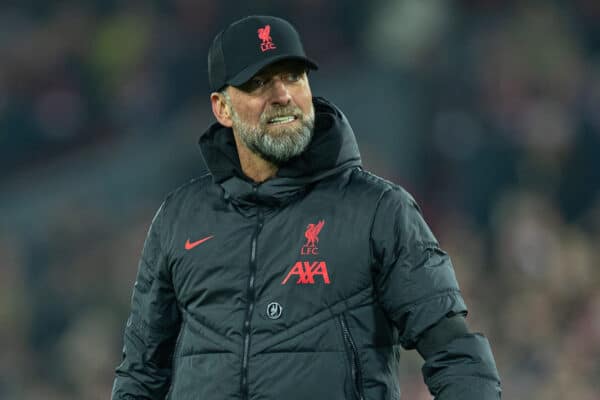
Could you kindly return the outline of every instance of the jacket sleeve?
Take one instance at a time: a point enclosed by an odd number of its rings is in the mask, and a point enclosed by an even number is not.
[[[374,270],[374,281],[377,289],[379,302],[398,329],[400,342],[405,349],[415,349],[423,333],[446,317],[459,314],[466,315],[467,309],[460,292],[451,262],[447,254],[443,251],[423,218],[416,202],[407,192],[400,188],[393,188],[383,194],[379,201],[371,232],[371,246]],[[483,335],[467,333],[445,343],[444,348],[428,356],[422,369],[425,382],[436,400],[494,400],[500,398],[500,380],[488,341]]]
[[[168,259],[163,248],[164,242],[161,236],[164,202],[154,218],[145,241],[133,290],[131,312],[125,327],[122,363],[117,368],[112,393],[112,400],[147,399],[164,399],[170,384],[172,355],[180,326],[180,316],[173,287],[168,269]]]

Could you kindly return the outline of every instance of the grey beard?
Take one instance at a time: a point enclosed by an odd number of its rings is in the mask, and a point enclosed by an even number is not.
[[[311,104],[311,111],[307,114],[302,114],[298,108],[294,109],[294,114],[301,114],[301,125],[296,128],[290,128],[282,130],[277,134],[272,136],[266,130],[261,128],[267,126],[268,122],[268,118],[262,115],[258,126],[254,126],[247,124],[240,120],[236,112],[232,109],[232,113],[233,129],[236,131],[243,142],[250,150],[264,159],[276,165],[280,165],[301,154],[308,146],[312,138],[314,123],[314,108]],[[286,114],[284,111],[280,114]]]

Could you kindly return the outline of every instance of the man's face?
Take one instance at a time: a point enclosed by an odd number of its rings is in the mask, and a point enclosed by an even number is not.
[[[266,160],[278,165],[303,152],[310,142],[314,125],[314,108],[312,102],[312,96],[304,65],[298,62],[284,61],[268,66],[240,87],[227,87],[225,99],[231,111],[232,129],[245,146]]]

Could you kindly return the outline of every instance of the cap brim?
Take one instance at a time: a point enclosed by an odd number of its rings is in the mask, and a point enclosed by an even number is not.
[[[240,86],[244,84],[265,67],[279,61],[286,60],[296,60],[304,62],[310,69],[317,70],[319,66],[314,61],[306,57],[295,55],[287,55],[283,54],[263,60],[247,67],[241,71],[235,76],[228,80],[227,84],[234,86]]]

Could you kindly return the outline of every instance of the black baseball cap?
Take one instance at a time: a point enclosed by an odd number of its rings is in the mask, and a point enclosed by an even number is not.
[[[289,22],[281,18],[270,16],[248,16],[229,25],[214,38],[208,53],[208,78],[211,91],[221,90],[225,85],[239,86],[245,83],[263,68],[275,62],[286,59],[293,59],[303,61],[309,69],[318,69],[318,65],[306,56],[299,34]]]

